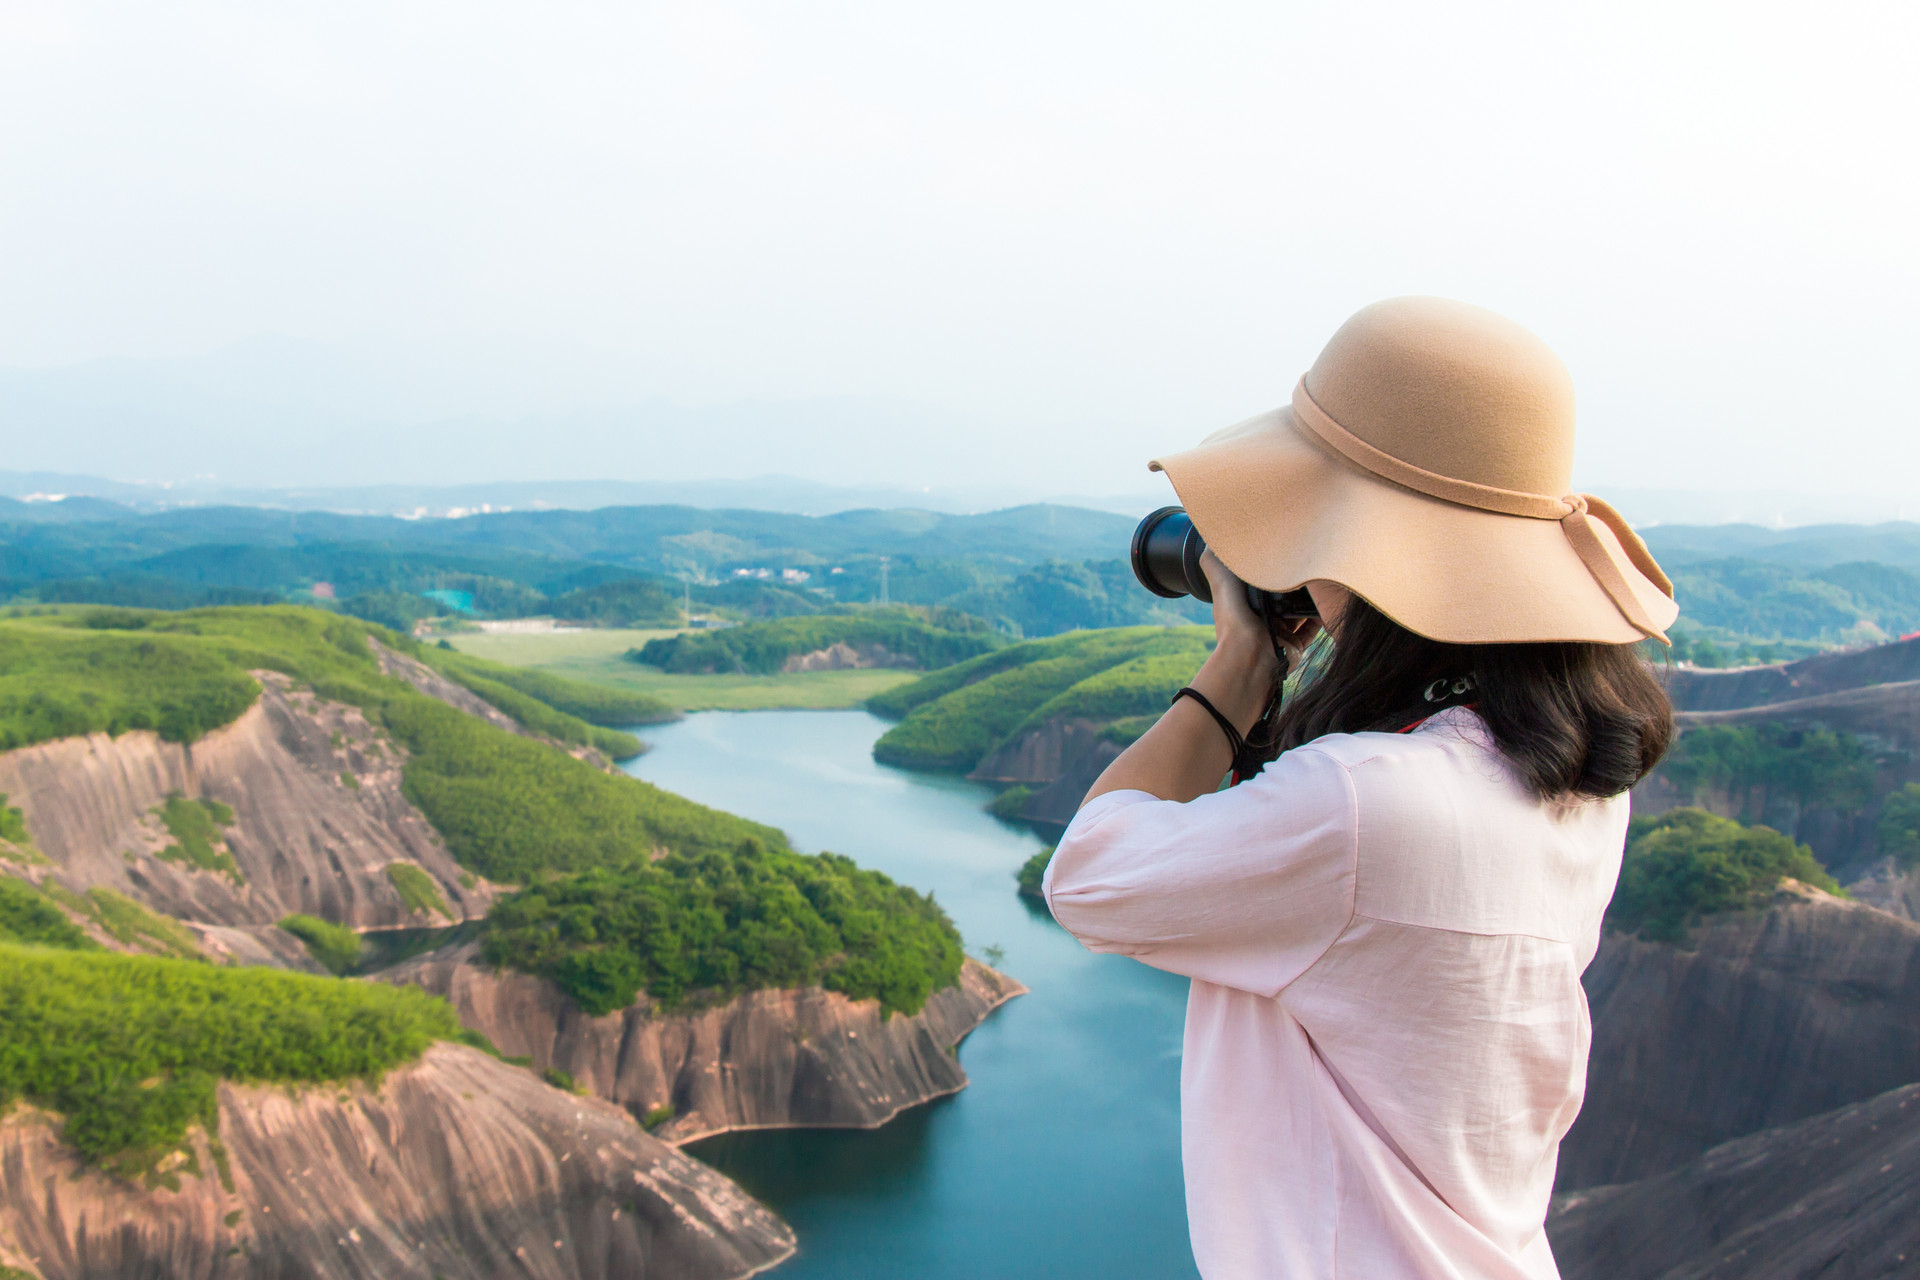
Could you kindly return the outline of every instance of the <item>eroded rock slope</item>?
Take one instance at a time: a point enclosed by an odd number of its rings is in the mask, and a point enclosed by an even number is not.
[[[462,1046],[441,1043],[375,1088],[357,1084],[304,1089],[221,1086],[219,1134],[230,1173],[224,1179],[207,1141],[198,1140],[198,1173],[175,1168],[178,1190],[146,1190],[82,1167],[47,1116],[21,1109],[0,1123],[0,1262],[27,1267],[46,1280],[142,1280],[155,1276],[208,1280],[433,1280],[438,1277],[562,1280],[718,1280],[749,1275],[783,1260],[794,1248],[791,1230],[724,1177],[648,1136],[617,1106],[552,1090],[529,1073]]]
[[[1920,1270],[1920,1217],[1912,1209],[1920,1199],[1920,1085],[1910,1085],[1857,1104],[1718,1146],[1671,1172],[1628,1185],[1601,1187],[1560,1197],[1547,1227],[1565,1280],[1858,1280],[1912,1275]]]
[[[165,914],[203,925],[266,928],[293,912],[364,928],[443,923],[436,914],[411,910],[386,870],[395,863],[416,866],[430,876],[455,919],[482,916],[494,893],[488,884],[463,875],[426,819],[400,792],[404,750],[374,730],[357,708],[321,700],[275,672],[257,672],[262,696],[238,720],[188,745],[170,743],[147,731],[56,740],[0,754],[0,792],[21,808],[37,848],[51,863],[50,874],[75,891],[100,886],[121,892]],[[157,813],[172,794],[214,800],[232,809],[234,823],[220,833],[236,873],[204,869],[162,855],[173,842]]]
[[[1849,1105],[1920,1079],[1920,925],[1786,882],[1773,905],[1764,911],[1721,915],[1695,927],[1687,947],[1608,936],[1584,978],[1595,1026],[1586,1103],[1561,1152],[1559,1186],[1573,1189],[1639,1179],[1674,1168],[1731,1139]]]
[[[856,1001],[818,988],[756,991],[701,1012],[659,1014],[645,1001],[607,1017],[591,1018],[555,985],[541,978],[488,967],[477,960],[477,944],[471,943],[416,958],[379,974],[385,980],[419,986],[451,1001],[464,1024],[485,1034],[502,1052],[566,1071],[580,1086],[643,1117],[669,1107],[674,1117],[655,1132],[676,1143],[736,1127],[874,1127],[909,1107],[961,1089],[968,1081],[953,1048],[997,1006],[1026,991],[1017,981],[969,960],[956,986],[934,993],[918,1015],[883,1018],[877,1000]]]

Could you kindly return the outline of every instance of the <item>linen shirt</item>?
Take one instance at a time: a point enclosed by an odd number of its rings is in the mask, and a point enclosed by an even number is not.
[[[1629,800],[1542,803],[1525,788],[1469,709],[1441,712],[1412,733],[1329,735],[1285,753],[1247,783],[1182,804],[1127,790],[1101,795],[1079,811],[1054,853],[1043,890],[1056,919],[1092,950],[1119,953],[1191,978],[1182,1067],[1182,1144],[1192,1248],[1205,1280],[1549,1279],[1558,1273],[1543,1229],[1560,1143],[1582,1104],[1591,1027],[1580,975],[1592,959],[1623,851]]]

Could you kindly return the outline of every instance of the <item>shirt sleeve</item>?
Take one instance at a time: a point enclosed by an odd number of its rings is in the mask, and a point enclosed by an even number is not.
[[[1307,746],[1285,753],[1247,783],[1185,803],[1159,800],[1141,791],[1117,791],[1098,797],[1080,810],[1058,845],[1043,881],[1043,893],[1056,920],[1092,951],[1125,954],[1164,970],[1271,998],[1306,971],[1346,928],[1354,915],[1358,817],[1354,786],[1343,763]]]

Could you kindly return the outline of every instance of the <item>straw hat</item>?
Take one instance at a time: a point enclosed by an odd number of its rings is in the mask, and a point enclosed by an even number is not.
[[[1677,614],[1670,582],[1621,516],[1598,498],[1571,492],[1575,405],[1570,377],[1558,358],[1536,336],[1490,311],[1443,299],[1406,296],[1368,306],[1341,327],[1294,390],[1292,404],[1220,431],[1192,449],[1157,459],[1211,550],[1244,581],[1269,590],[1290,590],[1317,578],[1340,583],[1416,634],[1454,643],[1662,640]]]

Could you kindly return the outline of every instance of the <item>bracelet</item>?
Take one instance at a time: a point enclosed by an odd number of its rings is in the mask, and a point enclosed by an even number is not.
[[[1227,737],[1236,770],[1246,754],[1246,743],[1243,736],[1228,718],[1215,707],[1208,698],[1191,686],[1179,689],[1170,701],[1170,707],[1184,697],[1190,698],[1210,714]]]

